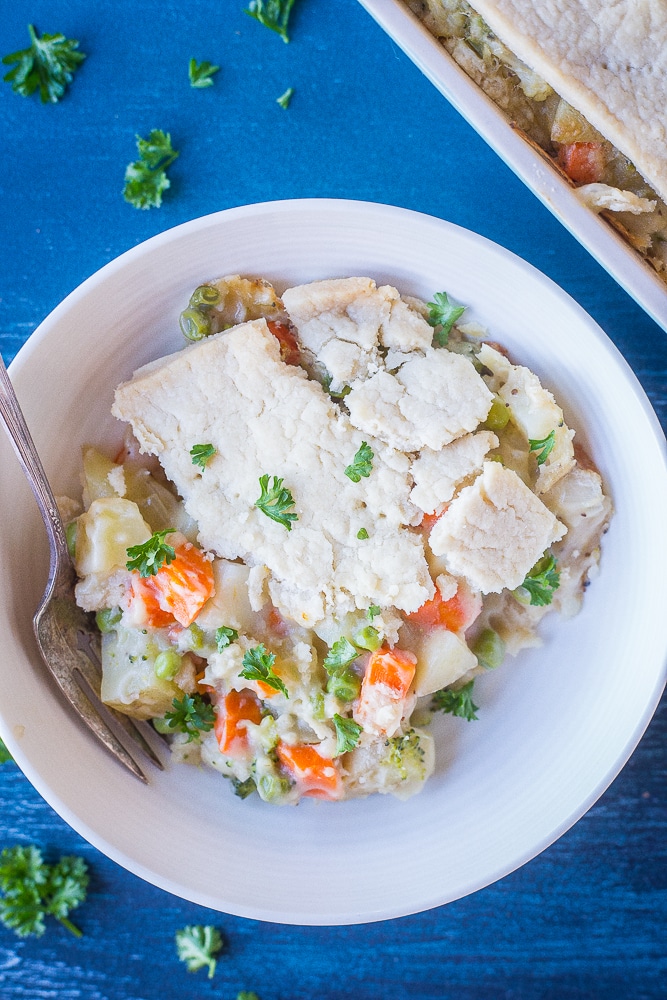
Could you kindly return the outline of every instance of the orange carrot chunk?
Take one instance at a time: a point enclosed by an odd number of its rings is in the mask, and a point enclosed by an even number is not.
[[[321,756],[313,745],[291,745],[280,741],[276,748],[280,762],[293,778],[304,796],[333,800],[342,798],[343,793],[342,779],[336,761]]]
[[[142,578],[135,570],[133,574],[132,587],[133,597],[143,602],[146,609],[146,624],[157,627],[173,624],[174,620],[185,627],[189,626],[214,592],[214,580],[211,562],[205,558],[202,552],[188,541],[176,548],[176,557],[171,563],[165,564],[152,576]]]
[[[267,324],[270,331],[280,344],[280,350],[281,358],[286,364],[296,366],[299,364],[301,355],[299,346],[296,338],[288,326],[277,321],[268,321]]]
[[[575,142],[561,145],[558,152],[558,163],[575,183],[583,184],[597,182],[602,180],[606,164],[606,155],[604,147],[601,142]]]
[[[364,701],[364,691],[381,685],[389,689],[393,700],[403,699],[406,695],[414,677],[416,668],[416,657],[411,653],[383,646],[371,655],[362,683],[361,700]]]
[[[216,720],[214,730],[221,753],[231,757],[244,756],[248,751],[247,727],[242,723],[249,722],[259,725],[262,718],[262,711],[260,701],[252,691],[245,689],[241,691],[232,690],[218,703]]]

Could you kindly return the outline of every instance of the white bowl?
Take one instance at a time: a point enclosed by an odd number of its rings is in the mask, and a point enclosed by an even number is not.
[[[601,573],[588,590],[583,611],[576,619],[548,621],[543,645],[477,681],[478,722],[442,716],[437,723],[437,770],[420,795],[406,802],[382,796],[342,803],[305,802],[297,808],[275,808],[253,797],[242,802],[216,773],[175,765],[143,787],[99,746],[62,701],[41,663],[32,640],[31,617],[45,579],[47,548],[37,510],[9,444],[0,434],[2,535],[0,539],[0,577],[3,581],[0,731],[27,777],[57,812],[88,841],[128,870],[173,893],[214,909],[252,918],[298,924],[347,924],[400,916],[451,901],[497,880],[541,851],[581,817],[623,767],[647,725],[664,687],[667,633],[662,627],[667,484],[664,435],[637,381],[606,336],[575,302],[531,266],[488,241],[448,223],[401,209],[349,201],[307,200],[264,204],[224,211],[172,229],[124,254],[87,280],[42,323],[11,365],[11,375],[56,493],[77,493],[81,443],[118,441],[122,430],[109,415],[114,387],[143,362],[179,348],[178,314],[196,284],[231,271],[267,277],[281,287],[326,276],[367,275],[424,298],[445,289],[521,361],[536,371],[564,405],[567,420],[596,459],[612,497],[616,512],[603,544]]]

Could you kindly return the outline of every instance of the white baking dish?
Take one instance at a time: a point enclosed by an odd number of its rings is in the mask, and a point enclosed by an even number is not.
[[[360,0],[361,4],[435,86],[570,232],[657,323],[667,332],[667,284],[607,222],[581,203],[568,182],[548,160],[511,127],[503,113],[463,71],[440,43],[400,0]]]

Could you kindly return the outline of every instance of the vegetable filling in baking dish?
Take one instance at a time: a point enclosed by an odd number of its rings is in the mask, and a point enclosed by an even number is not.
[[[664,104],[657,80],[661,70],[651,66],[647,35],[643,62],[636,66],[632,45],[642,38],[641,24],[626,25],[625,21],[642,17],[641,4],[626,12],[610,4],[594,26],[587,19],[595,17],[594,4],[582,0],[562,7],[521,4],[519,0],[495,4],[482,0],[479,5],[507,28],[506,45],[478,11],[463,0],[403,0],[462,68],[506,115],[509,121],[576,187],[578,198],[594,212],[602,215],[667,282],[667,207],[664,200],[666,184],[648,183],[637,158],[626,156],[544,78],[512,52],[510,37],[530,48],[536,66],[544,63],[546,75],[555,63],[567,78],[566,62],[558,54],[564,49],[572,52],[572,64],[579,71],[569,84],[585,105],[599,108],[599,114],[612,118],[626,135],[625,153],[631,147],[642,161],[664,180]],[[628,38],[625,64],[618,67],[613,81],[606,79],[616,63],[613,50],[604,59],[605,45],[612,49],[607,33],[624,48],[623,34]],[[525,25],[511,22],[512,10],[533,8],[525,23],[540,22],[540,38],[524,38]],[[630,112],[629,92],[658,132],[662,127],[662,141],[653,141],[645,124]],[[597,95],[588,91],[581,81],[588,75],[581,69],[591,62],[590,78],[601,90]],[[645,92],[635,93],[639,76],[653,95],[653,105],[645,106]],[[579,31],[574,42],[572,19],[579,17]],[[616,28],[610,22],[614,16],[619,22]],[[664,35],[667,26],[661,22],[660,29]],[[661,155],[663,166],[655,167]]]
[[[533,372],[515,363],[442,291],[426,303],[364,277],[323,280],[278,292],[266,281],[232,275],[195,289],[180,321],[188,346],[139,370],[116,390],[112,413],[128,426],[123,446],[111,457],[91,446],[83,449],[83,504],[62,503],[77,574],[77,602],[95,615],[102,634],[102,700],[136,718],[151,719],[179,761],[210,765],[228,779],[236,793],[284,805],[307,796],[335,800],[388,792],[405,799],[421,789],[435,765],[429,722],[437,711],[475,721],[475,680],[524,647],[538,645],[537,624],[550,609],[573,615],[596,568],[612,507],[591,460],[576,447],[559,405]]]

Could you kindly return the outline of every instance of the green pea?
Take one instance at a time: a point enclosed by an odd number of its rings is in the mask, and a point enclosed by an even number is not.
[[[490,628],[486,628],[479,635],[471,647],[472,651],[477,658],[480,665],[487,669],[496,669],[502,662],[505,655],[505,644],[496,631]]]
[[[341,673],[342,674],[330,676],[327,683],[327,691],[342,701],[348,702],[354,700],[359,694],[361,686],[361,680],[352,670],[347,669]]]
[[[369,625],[360,630],[354,637],[353,641],[356,646],[372,652],[378,649],[382,643],[378,630],[372,626]]]
[[[263,800],[269,802],[283,797],[289,789],[290,784],[287,780],[271,774],[262,774],[257,783],[257,789],[260,796]]]
[[[107,608],[97,611],[95,618],[97,627],[101,633],[105,634],[111,632],[121,620],[122,613],[119,607]]]
[[[488,414],[482,426],[491,431],[500,431],[504,429],[509,421],[510,414],[510,410],[504,401],[497,396],[495,396]]]
[[[189,307],[182,312],[180,316],[180,327],[182,332],[186,339],[195,342],[206,338],[211,333],[211,325],[210,320],[200,309],[193,307]]]
[[[162,735],[173,734],[175,730],[169,724],[165,718],[161,717],[156,717],[151,720],[155,730]]]
[[[75,519],[66,526],[65,533],[67,548],[69,554],[72,559],[75,559],[76,555],[76,545],[78,530],[78,521]]]
[[[182,662],[182,658],[176,650],[172,649],[168,649],[160,652],[157,656],[154,663],[154,671],[156,676],[161,679],[170,681],[174,679],[181,667]]]
[[[209,285],[200,285],[192,294],[189,302],[190,306],[203,310],[209,309],[221,302],[221,293],[216,287]]]

